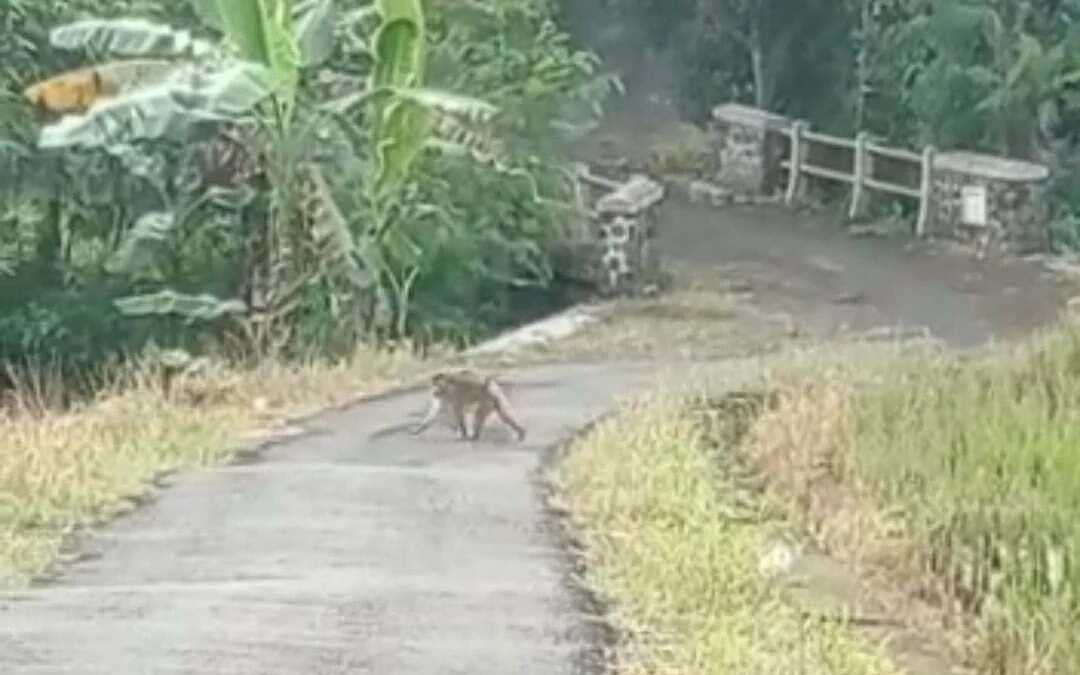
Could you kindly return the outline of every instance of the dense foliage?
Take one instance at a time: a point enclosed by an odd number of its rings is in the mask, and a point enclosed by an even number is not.
[[[845,0],[838,2],[814,0],[602,0],[609,16],[628,17],[635,29],[623,33],[645,36],[652,48],[670,53],[683,109],[699,120],[718,102],[738,100],[810,120],[817,128],[838,133],[866,130],[908,147],[930,142],[941,148],[962,148],[1036,159],[1058,168],[1057,213],[1062,243],[1077,244],[1080,187],[1069,183],[1079,158],[1076,143],[1080,127],[1080,2],[1073,0]]]
[[[611,82],[599,72],[596,58],[569,45],[547,0],[480,3],[463,0],[189,0],[71,0],[55,3],[0,0],[0,27],[9,38],[0,47],[3,88],[0,132],[0,357],[8,364],[54,362],[74,376],[89,373],[107,361],[154,345],[195,349],[229,346],[246,356],[330,354],[350,350],[357,340],[469,340],[556,299],[550,254],[565,225],[580,218],[558,140],[594,121]]]

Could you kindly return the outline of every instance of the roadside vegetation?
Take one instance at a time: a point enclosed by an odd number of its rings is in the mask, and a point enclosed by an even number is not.
[[[1080,474],[1076,452],[1080,445],[1080,328],[1067,325],[1022,345],[965,357],[937,355],[888,362],[857,373],[836,370],[821,377],[778,383],[779,402],[754,424],[741,448],[746,457],[767,470],[777,491],[821,546],[892,585],[903,602],[897,611],[925,621],[924,627],[953,626],[962,653],[980,673],[1059,675],[1074,672],[1080,656],[1075,637],[1080,629]]]
[[[737,418],[705,415],[707,403],[694,397],[659,397],[628,406],[575,442],[550,475],[558,496],[557,505],[569,512],[569,529],[580,545],[586,585],[606,604],[620,634],[615,656],[620,674],[725,675],[769,672],[844,675],[886,675],[896,672],[886,656],[840,621],[809,619],[761,564],[778,529],[761,518],[764,506],[748,493],[730,462]]]
[[[925,652],[937,659],[907,672],[945,672],[949,662],[987,673],[1061,675],[1074,672],[1080,656],[1074,637],[1080,627],[1080,540],[1076,451],[1080,444],[1080,328],[1066,323],[1018,346],[999,346],[961,356],[932,349],[863,348],[858,354],[815,350],[776,360],[753,407],[733,407],[721,397],[672,395],[634,404],[571,446],[551,474],[580,545],[588,583],[606,601],[620,634],[620,673],[778,672],[837,673],[886,672]],[[807,605],[769,582],[770,541],[787,541],[789,562],[808,554],[829,562],[832,572],[812,571],[800,577],[802,587],[847,604],[839,587],[851,586],[860,603],[896,625],[873,635],[899,645],[888,653],[867,648],[868,633],[856,623],[811,622],[800,629],[796,609]]]

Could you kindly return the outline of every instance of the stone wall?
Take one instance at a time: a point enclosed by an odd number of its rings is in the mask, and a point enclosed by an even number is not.
[[[934,158],[926,232],[929,236],[965,240],[993,240],[1003,247],[1018,253],[1027,253],[1046,249],[1049,244],[1049,217],[1046,193],[1050,170],[1042,165],[999,157],[965,152],[942,153]],[[965,190],[969,202],[976,202],[965,208]]]

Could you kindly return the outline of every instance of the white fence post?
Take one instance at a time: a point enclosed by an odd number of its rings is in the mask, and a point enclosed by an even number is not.
[[[933,180],[933,168],[935,149],[929,145],[923,148],[920,165],[920,180],[919,197],[920,203],[915,225],[915,236],[920,238],[924,236],[931,206],[931,199]]]
[[[864,131],[859,131],[855,138],[853,149],[853,179],[848,218],[853,220],[861,213],[864,193],[864,183],[867,171],[867,149],[868,133]]]
[[[807,126],[806,121],[797,120],[791,125],[790,136],[790,152],[788,178],[786,189],[785,202],[789,206],[793,204],[798,195],[801,181],[801,172],[804,152],[803,147],[803,136]]]

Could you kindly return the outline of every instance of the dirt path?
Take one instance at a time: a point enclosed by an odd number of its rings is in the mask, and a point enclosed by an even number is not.
[[[1069,297],[1080,291],[1077,285],[1045,270],[1040,264],[1018,259],[979,260],[929,244],[916,245],[907,239],[870,237],[854,238],[820,217],[801,216],[779,207],[728,208],[721,210],[673,200],[666,203],[659,243],[664,255],[702,274],[714,274],[729,286],[733,279],[745,287],[762,306],[791,315],[812,333],[828,335],[844,329],[863,330],[881,326],[925,327],[943,342],[956,347],[977,346],[990,340],[1015,339],[1056,320]]]

